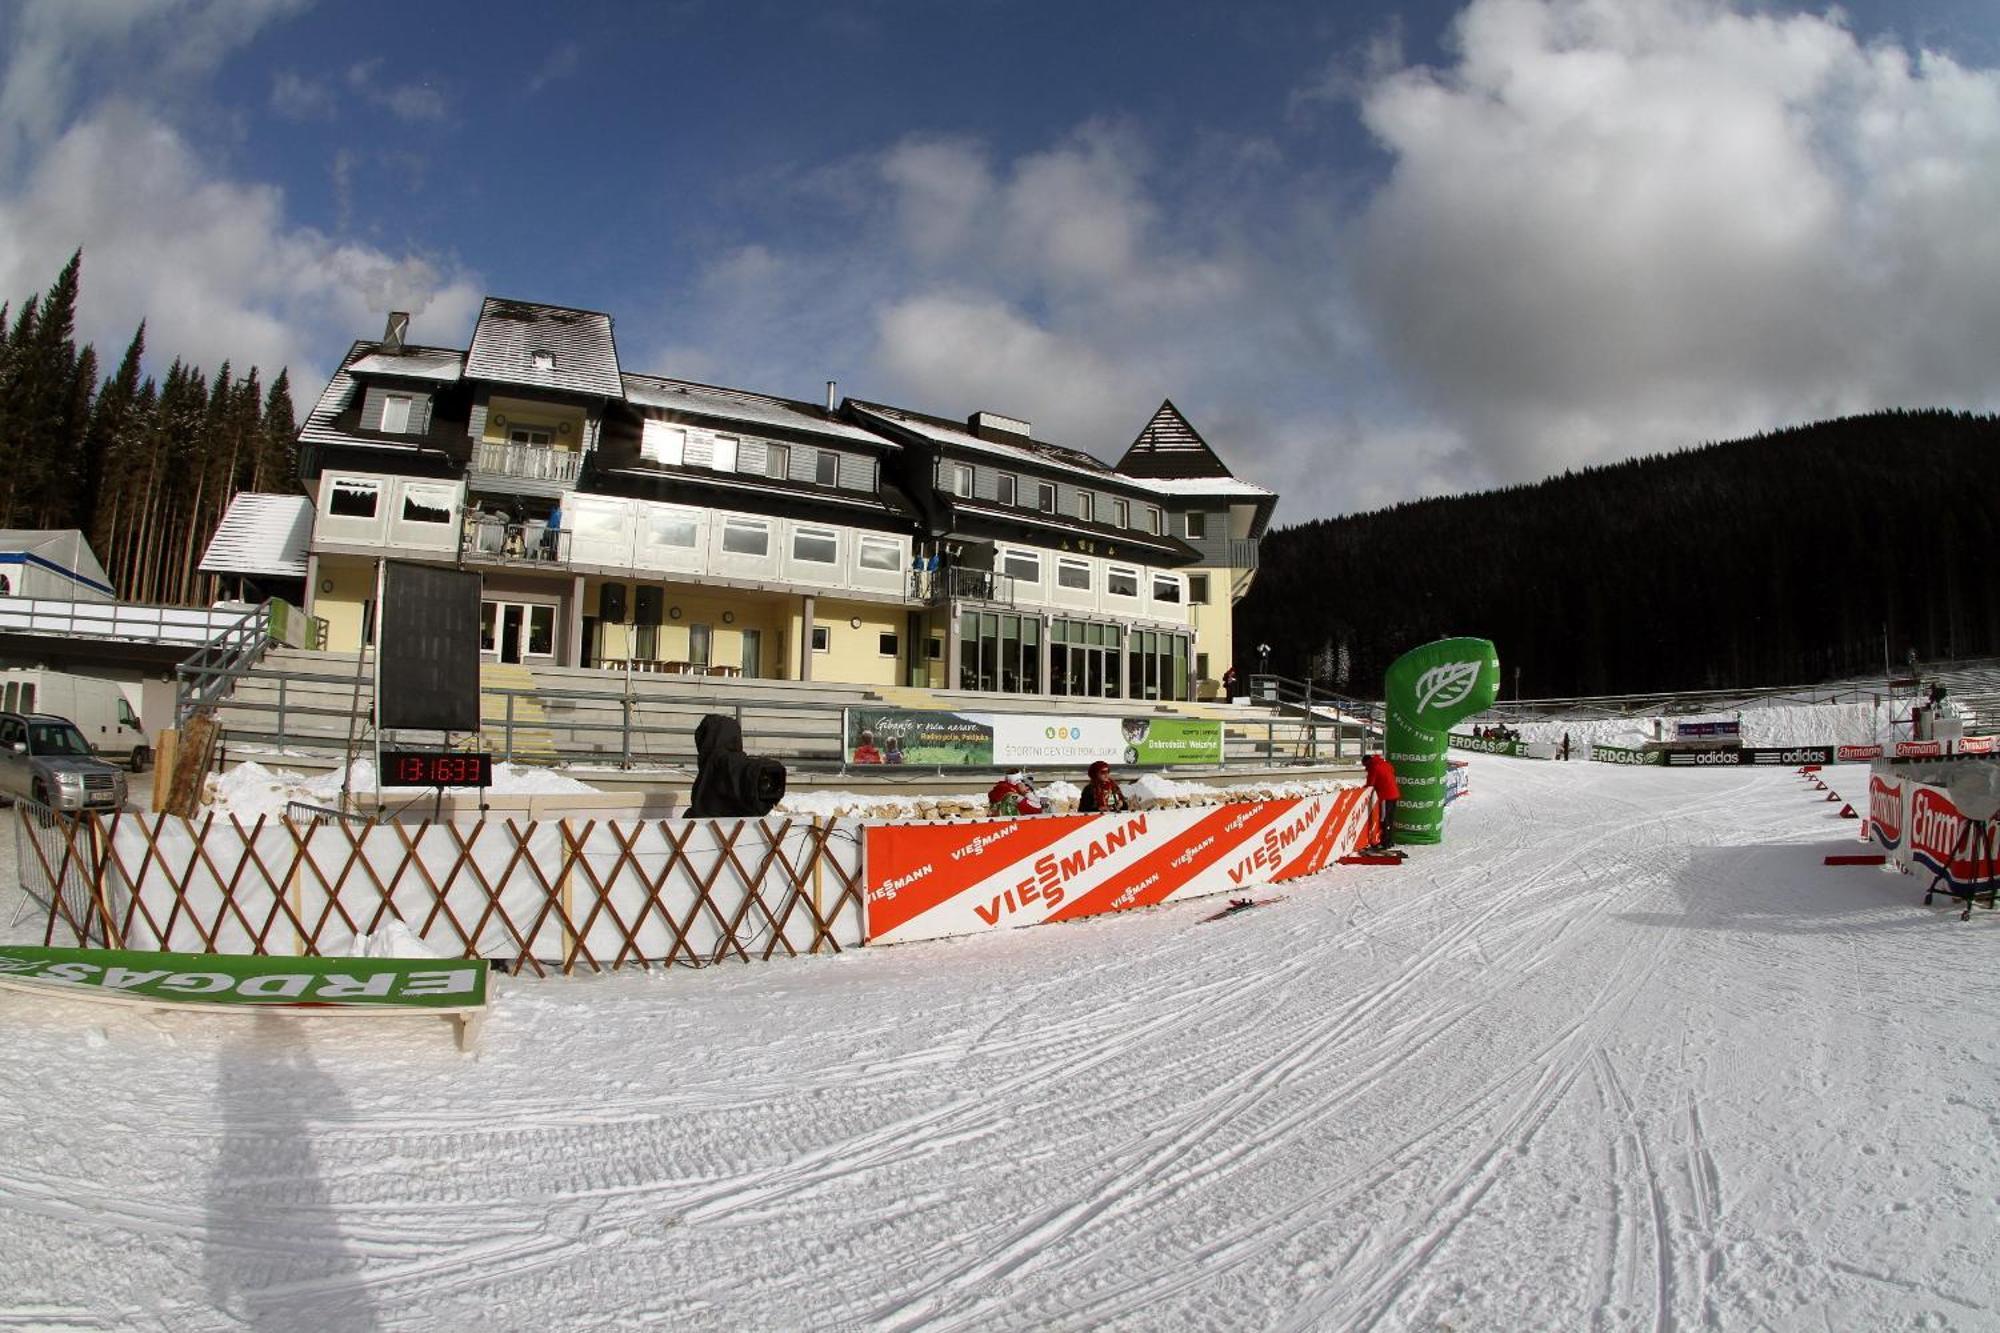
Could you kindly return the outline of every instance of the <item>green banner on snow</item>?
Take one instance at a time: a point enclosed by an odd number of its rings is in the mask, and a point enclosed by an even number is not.
[[[1599,744],[1593,744],[1587,747],[1591,761],[1630,766],[1657,766],[1664,763],[1664,754],[1660,751],[1616,747]]]
[[[228,955],[0,945],[0,980],[164,1003],[199,1003],[244,1006],[290,1004],[421,1009],[478,1007],[485,1003],[488,963],[480,959],[358,959]]]
[[[1500,688],[1500,669],[1495,645],[1482,638],[1457,638],[1435,642],[1411,650],[1392,663],[1385,674],[1385,750],[1402,793],[1395,813],[1394,836],[1397,842],[1428,844],[1441,842],[1450,726],[1491,706]]]

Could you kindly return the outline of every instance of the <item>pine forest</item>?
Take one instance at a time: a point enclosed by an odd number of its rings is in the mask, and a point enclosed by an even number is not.
[[[265,387],[255,366],[238,375],[226,361],[212,373],[174,359],[162,383],[142,374],[146,326],[141,322],[112,372],[103,378],[95,348],[75,346],[74,321],[83,263],[79,250],[45,292],[0,315],[0,527],[12,529],[81,529],[111,577],[121,600],[194,604],[212,601],[219,589],[195,568],[229,501],[241,491],[297,492],[294,413],[286,370]]]
[[[1380,697],[1383,669],[1407,648],[1464,633],[1493,639],[1502,662],[1503,699],[1788,685],[1905,671],[1908,663],[2000,655],[2000,574],[1996,574],[1994,497],[2000,494],[2000,418],[1938,411],[1897,411],[1849,418],[1588,469],[1507,490],[1423,501],[1275,530],[1262,544],[1262,569],[1235,618],[1239,668],[1255,670],[1259,643],[1270,645],[1269,669],[1364,697]]]

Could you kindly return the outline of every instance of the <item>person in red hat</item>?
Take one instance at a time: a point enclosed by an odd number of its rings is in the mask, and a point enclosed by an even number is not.
[[[1370,752],[1362,757],[1367,784],[1376,794],[1380,809],[1380,827],[1377,841],[1363,852],[1387,851],[1393,847],[1393,822],[1396,803],[1400,797],[1400,790],[1393,767],[1382,754]]]
[[[1078,807],[1079,813],[1102,813],[1121,812],[1129,809],[1129,803],[1120,786],[1112,777],[1109,762],[1099,760],[1089,766],[1087,783],[1081,794]]]

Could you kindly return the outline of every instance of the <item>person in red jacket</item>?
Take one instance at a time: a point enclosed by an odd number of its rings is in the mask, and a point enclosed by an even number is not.
[[[1400,790],[1393,768],[1383,755],[1370,752],[1362,757],[1367,784],[1375,792],[1380,808],[1380,828],[1377,841],[1364,852],[1389,850],[1393,845],[1393,823],[1396,804],[1400,797]]]

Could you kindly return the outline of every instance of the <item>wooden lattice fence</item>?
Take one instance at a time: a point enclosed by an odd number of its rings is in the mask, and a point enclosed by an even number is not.
[[[843,949],[863,941],[863,882],[858,828],[837,820],[515,820],[370,824],[310,819],[121,814],[37,824],[21,806],[22,885],[48,906],[45,943],[246,954],[335,955],[396,919],[440,952],[513,961],[534,972],[705,964]]]

